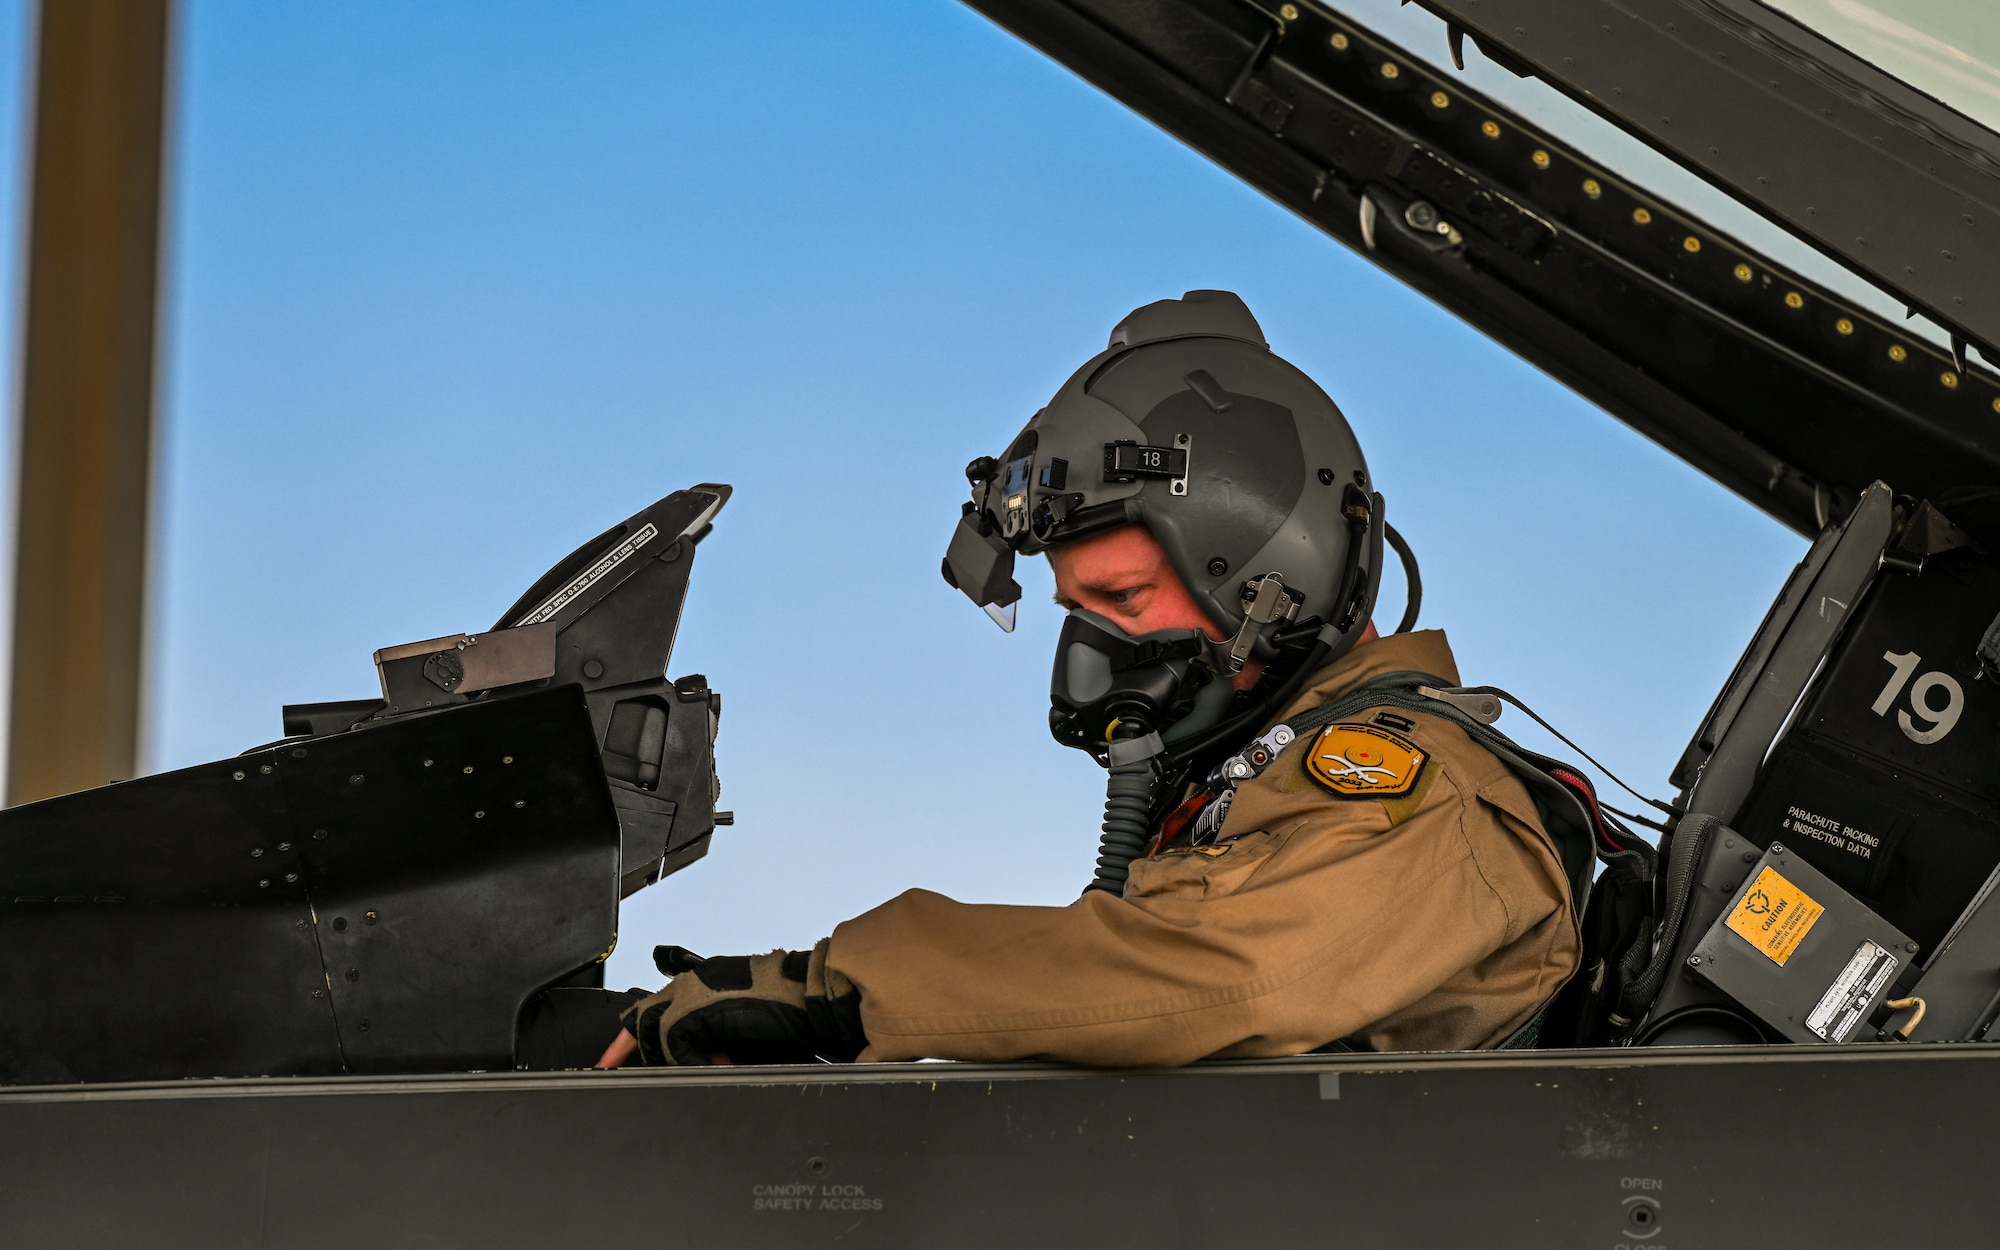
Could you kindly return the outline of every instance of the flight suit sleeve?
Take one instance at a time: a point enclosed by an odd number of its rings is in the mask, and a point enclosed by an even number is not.
[[[1171,1066],[1210,1056],[1267,1056],[1299,1053],[1400,1015],[1450,983],[1467,992],[1449,998],[1448,1020],[1413,1032],[1425,1045],[1492,1045],[1528,1016],[1576,965],[1574,929],[1560,872],[1532,820],[1525,791],[1454,726],[1435,721],[1424,727],[1430,757],[1416,790],[1392,802],[1331,795],[1285,759],[1239,791],[1216,847],[1172,851],[1135,863],[1124,898],[1096,891],[1064,907],[967,904],[915,889],[835,929],[827,966],[860,989],[867,1060],[1040,1058],[1110,1066]]]

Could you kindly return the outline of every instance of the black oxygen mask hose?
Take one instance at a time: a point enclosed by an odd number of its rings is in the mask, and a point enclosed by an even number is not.
[[[1156,755],[1111,766],[1108,770],[1104,818],[1095,875],[1084,891],[1101,890],[1122,896],[1131,862],[1142,854],[1151,835],[1150,820],[1163,778],[1160,757]],[[1116,721],[1111,734],[1113,742],[1143,738],[1151,732],[1150,726],[1134,717]]]

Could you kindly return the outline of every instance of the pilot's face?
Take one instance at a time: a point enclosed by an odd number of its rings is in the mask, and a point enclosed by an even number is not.
[[[1048,555],[1056,581],[1056,602],[1067,609],[1083,608],[1112,620],[1130,635],[1169,629],[1197,629],[1220,641],[1229,636],[1206,616],[1171,565],[1163,548],[1143,526],[1133,524],[1050,549]],[[1263,668],[1263,661],[1253,657],[1233,682],[1238,689],[1248,689]]]

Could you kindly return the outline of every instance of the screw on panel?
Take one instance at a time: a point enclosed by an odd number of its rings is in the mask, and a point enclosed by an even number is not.
[[[322,988],[316,988],[311,991],[311,996],[315,999],[322,999],[326,997],[326,991]]]
[[[272,766],[269,764],[260,765],[259,772],[263,775],[269,775],[272,771]]]
[[[336,917],[332,923],[333,929],[337,932],[344,932],[348,926],[348,920],[344,917]]]
[[[432,767],[435,761],[427,758],[422,761],[422,766],[426,768]]]
[[[365,775],[357,773],[350,776],[348,780],[350,785],[360,785],[364,783],[365,779]]]
[[[325,840],[329,832],[325,829],[317,829],[313,831],[312,837],[316,840]]]
[[[253,858],[262,856],[264,852],[263,848],[260,847],[252,849],[251,854]]]
[[[475,819],[483,819],[486,814],[484,810],[476,810],[473,815]]]
[[[285,880],[289,883],[298,881],[298,873],[285,873]]]
[[[281,852],[288,851],[291,849],[291,845],[288,841],[279,843],[277,849]]]
[[[369,925],[375,925],[378,921],[379,917],[376,911],[371,909],[364,913],[364,922]]]
[[[1345,50],[1350,44],[1349,36],[1342,32],[1335,32],[1329,39],[1330,46],[1336,50]],[[1969,216],[1966,221],[1970,224]]]
[[[370,1021],[363,1019],[358,1022],[358,1030],[364,1032],[370,1030]]]
[[[269,879],[261,879],[257,882],[260,888],[268,888],[271,883]]]
[[[1532,153],[1531,160],[1532,164],[1538,169],[1547,170],[1551,164],[1551,157],[1545,150],[1537,149]]]
[[[475,770],[474,765],[466,765],[461,768],[462,774],[472,774]]]
[[[234,780],[241,781],[245,779],[246,774],[241,769],[233,772],[232,777]]]
[[[829,1169],[828,1161],[824,1157],[815,1156],[808,1159],[805,1166],[808,1173],[816,1176],[825,1174]]]
[[[305,747],[294,748],[291,753],[293,758],[302,759],[307,757],[308,752]]]
[[[344,975],[346,980],[350,982],[354,982],[358,981],[360,975],[358,969],[350,967],[346,970]]]
[[[1597,180],[1588,178],[1583,181],[1581,189],[1588,198],[1595,200],[1601,197],[1602,191],[1601,185]]]
[[[304,919],[295,922],[295,929],[302,932],[307,930],[308,926],[308,922]]]
[[[1642,225],[1650,224],[1653,216],[1647,208],[1640,207],[1633,210],[1632,219],[1635,224]]]
[[[516,800],[514,803],[514,807],[518,809],[525,806],[525,800]]]
[[[514,757],[511,755],[504,755],[501,760],[502,763],[506,765],[511,765],[514,761]]]

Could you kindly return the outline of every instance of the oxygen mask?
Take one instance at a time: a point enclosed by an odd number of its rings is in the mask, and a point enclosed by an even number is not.
[[[1177,740],[1218,724],[1229,712],[1235,693],[1227,677],[1229,643],[1214,641],[1198,629],[1169,629],[1131,636],[1105,616],[1075,608],[1067,615],[1058,638],[1052,675],[1050,725],[1052,735],[1062,744],[1090,752],[1101,763],[1114,766],[1126,752],[1151,756]],[[1115,752],[1114,744],[1131,746]]]

